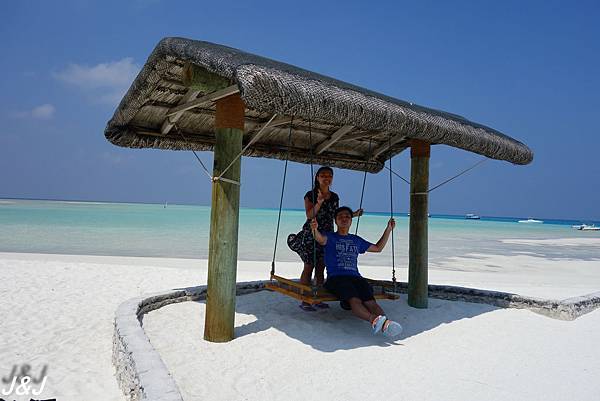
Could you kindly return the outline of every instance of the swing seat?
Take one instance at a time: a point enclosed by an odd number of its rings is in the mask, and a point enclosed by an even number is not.
[[[332,302],[341,300],[323,287],[313,287],[302,284],[297,281],[284,278],[273,274],[270,282],[265,285],[266,288],[309,304],[314,305],[323,302]],[[383,299],[394,300],[399,298],[398,294],[386,290],[385,286],[381,282],[374,280],[366,279],[372,286],[375,299]]]

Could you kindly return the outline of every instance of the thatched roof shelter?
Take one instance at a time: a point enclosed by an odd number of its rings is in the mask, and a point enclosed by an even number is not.
[[[284,159],[288,150],[289,120],[293,117],[293,133],[289,150],[290,161],[309,162],[312,148],[313,162],[337,167],[374,172],[381,170],[386,159],[410,147],[409,139],[417,139],[434,144],[444,144],[515,164],[529,164],[533,158],[533,152],[522,143],[493,129],[456,115],[396,99],[290,65],[220,45],[181,38],[165,38],[159,42],[104,130],[106,138],[115,145],[133,148],[153,148],[179,150],[212,150],[215,142],[214,128],[215,100],[238,92],[246,105],[244,144],[251,143],[243,155]],[[204,70],[217,81],[221,80],[225,87],[195,86],[186,81],[186,75],[195,69]]]
[[[217,342],[231,341],[234,330],[241,163],[240,155],[283,159],[372,172],[379,172],[388,158],[410,147],[411,155],[408,305],[426,309],[428,296],[428,222],[427,218],[430,145],[444,144],[516,164],[528,164],[534,156],[527,146],[495,130],[456,115],[420,106],[373,92],[344,82],[279,62],[220,45],[180,38],[164,38],[155,48],[106,127],[105,136],[113,144],[126,147],[183,150],[214,150],[213,174],[206,171],[213,181],[212,188],[206,310],[204,339]],[[277,276],[273,259],[270,289],[290,296],[289,286],[306,287],[302,284]]]

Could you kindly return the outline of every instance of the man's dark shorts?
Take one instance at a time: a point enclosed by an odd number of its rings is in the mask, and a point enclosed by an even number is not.
[[[373,291],[369,283],[363,277],[349,276],[335,276],[331,277],[328,277],[324,287],[338,297],[341,301],[347,301],[351,298],[355,297],[360,299],[364,302],[367,301],[374,300]]]

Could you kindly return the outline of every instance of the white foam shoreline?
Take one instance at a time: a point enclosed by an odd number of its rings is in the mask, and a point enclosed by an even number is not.
[[[547,246],[567,246],[565,247],[573,246],[600,247],[600,238],[593,237],[595,238],[568,238],[546,239],[500,239],[500,242],[508,244],[526,245]]]

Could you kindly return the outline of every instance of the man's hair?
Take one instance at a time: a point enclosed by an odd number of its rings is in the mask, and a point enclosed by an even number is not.
[[[353,212],[351,208],[347,206],[341,206],[336,209],[334,213],[334,219],[337,219],[338,214],[344,211],[350,212],[349,213],[351,218],[352,218]]]

